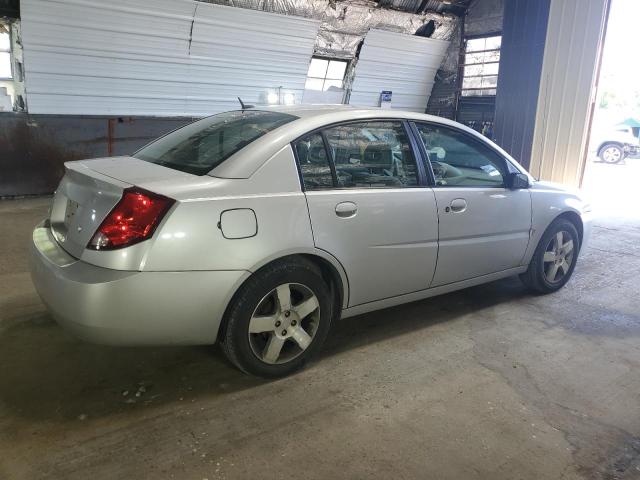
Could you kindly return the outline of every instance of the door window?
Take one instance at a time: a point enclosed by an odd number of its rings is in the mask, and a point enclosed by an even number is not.
[[[405,129],[400,121],[370,121],[340,125],[324,130],[335,166],[338,188],[395,188],[414,187],[418,185],[416,165]]]
[[[503,187],[507,169],[504,159],[497,153],[465,133],[446,127],[424,124],[416,124],[417,128],[428,155],[434,174],[437,187]]]
[[[320,133],[315,133],[306,136],[298,140],[295,144],[296,155],[299,163],[305,190],[314,190],[334,187],[333,178],[328,157],[322,137]]]

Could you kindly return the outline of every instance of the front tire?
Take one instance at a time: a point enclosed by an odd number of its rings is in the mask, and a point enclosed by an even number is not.
[[[332,295],[319,270],[314,264],[302,258],[293,257],[269,265],[256,272],[240,289],[235,296],[225,317],[225,326],[222,337],[222,348],[229,360],[243,372],[261,377],[272,378],[286,376],[301,368],[321,347],[328,333],[333,312]]]
[[[625,154],[623,149],[620,145],[612,143],[604,145],[600,150],[598,155],[602,162],[609,164],[616,164],[620,162],[625,159]]]
[[[566,219],[560,218],[552,222],[543,235],[539,242],[527,271],[520,277],[527,287],[542,294],[552,293],[563,287],[571,277],[576,264],[580,246],[579,234],[574,224]]]

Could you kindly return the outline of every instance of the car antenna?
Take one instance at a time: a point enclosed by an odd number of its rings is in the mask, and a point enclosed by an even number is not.
[[[254,105],[246,104],[242,101],[242,99],[238,96],[237,98],[241,106],[242,111],[246,110],[247,109],[254,108]]]

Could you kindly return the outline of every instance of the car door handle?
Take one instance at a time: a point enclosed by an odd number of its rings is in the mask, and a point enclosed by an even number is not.
[[[335,212],[338,217],[345,218],[350,218],[355,216],[357,212],[357,205],[352,202],[342,202],[337,204],[335,208]]]
[[[465,211],[467,207],[467,203],[465,199],[458,198],[451,201],[450,205],[445,210],[446,212],[450,211],[456,213],[460,213]]]

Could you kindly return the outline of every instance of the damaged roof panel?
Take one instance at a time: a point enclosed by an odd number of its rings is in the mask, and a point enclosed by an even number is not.
[[[391,8],[407,12],[416,13],[423,13],[432,12],[446,14],[453,14],[457,16],[464,15],[472,0],[377,0],[380,6],[386,8]]]

